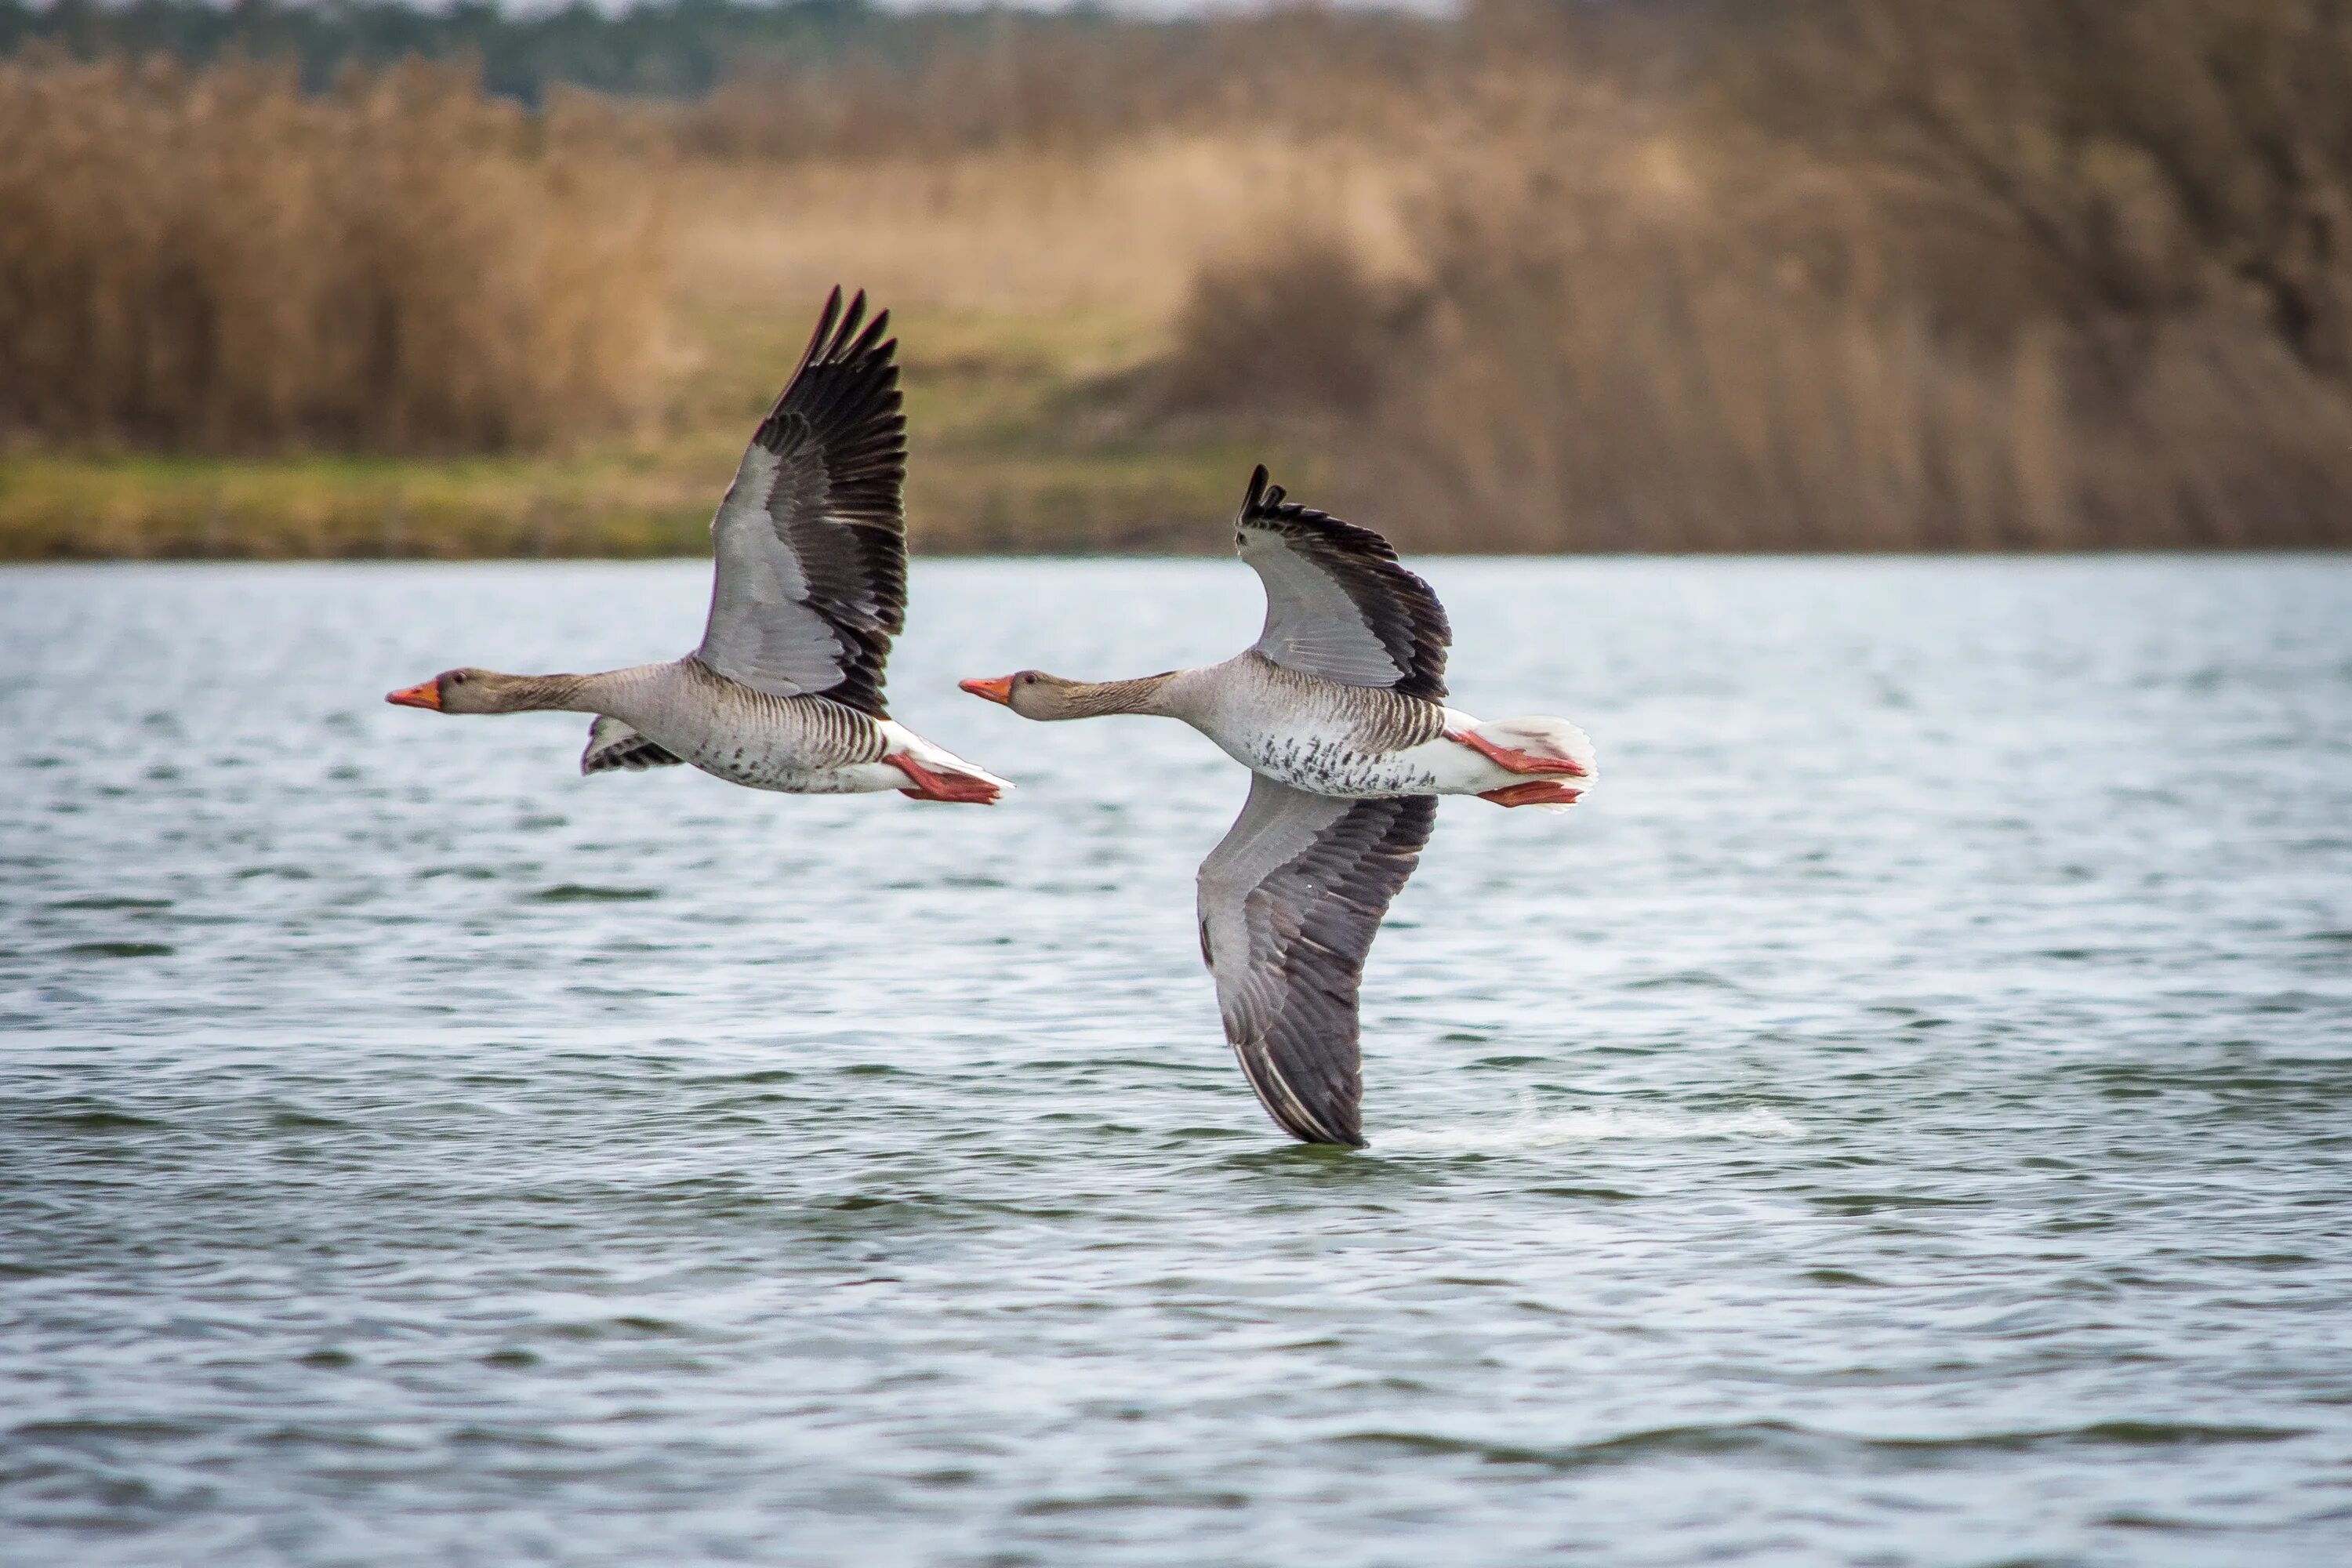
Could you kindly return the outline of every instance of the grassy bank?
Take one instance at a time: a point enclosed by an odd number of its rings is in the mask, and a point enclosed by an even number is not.
[[[682,420],[670,431],[607,440],[565,454],[443,458],[294,456],[258,458],[32,454],[0,458],[0,559],[623,556],[695,554],[708,550],[708,522],[751,427],[797,353],[806,310],[766,319],[715,312],[705,322],[709,416]],[[1113,317],[1059,316],[1041,321],[1006,314],[928,315],[919,308],[908,322],[907,384],[912,431],[908,514],[917,548],[935,552],[1211,548],[1252,462],[1285,445],[1247,441],[1227,432],[1150,433],[1088,412],[1131,329]]]
[[[742,398],[733,420],[558,455],[446,458],[297,456],[257,458],[33,454],[0,458],[0,559],[646,556],[705,552],[709,517],[759,410]],[[1086,420],[1096,361],[1046,340],[1101,323],[1057,321],[1063,333],[1039,333],[1036,323],[997,316],[961,322],[961,355],[909,351],[907,379],[913,431],[908,510],[916,548],[933,552],[1211,549],[1253,461],[1288,457],[1289,472],[1306,471],[1307,460],[1282,441],[1253,441],[1224,432],[1152,434]],[[742,354],[738,381],[790,369],[792,356]]]
[[[92,442],[22,448],[0,458],[0,559],[93,558],[652,555],[704,552],[709,515],[750,432],[794,361],[827,288],[865,286],[895,312],[910,420],[909,521],[918,548],[937,552],[1205,549],[1255,460],[1309,470],[1314,454],[1257,417],[1153,418],[1141,385],[1168,346],[1174,313],[1202,254],[1233,245],[1260,214],[1297,195],[1307,157],[1278,146],[1178,139],[1090,158],[1003,150],[948,161],[801,165],[691,161],[664,167],[666,336],[645,374],[657,396],[637,415],[529,450],[483,455],[159,454]],[[1318,166],[1313,184],[1356,178]]]

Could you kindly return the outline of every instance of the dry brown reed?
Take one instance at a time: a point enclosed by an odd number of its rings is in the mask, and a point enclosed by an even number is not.
[[[1287,237],[1200,274],[1172,364],[1181,384],[1236,342],[1288,343],[1326,362],[1265,379],[1296,412],[1318,415],[1335,496],[1422,547],[1487,550],[1959,549],[2341,545],[2352,542],[2352,9],[2315,0],[2169,0],[2129,7],[2092,0],[1994,0],[1963,8],[1925,0],[1826,0],[1771,33],[1743,35],[1736,69],[1718,58],[1654,75],[1580,68],[1519,8],[1487,7],[1484,25],[1522,45],[1488,61],[1417,155],[1426,174],[1409,221],[1418,288],[1409,307],[1365,310],[1344,258]],[[1307,395],[1318,384],[1346,384],[1345,399]]]
[[[194,74],[165,64],[0,61],[0,435],[47,441],[228,453],[303,447],[401,453],[501,450],[542,446],[613,426],[644,405],[660,304],[658,228],[651,187],[604,132],[574,135],[559,111],[535,117],[485,96],[466,70],[419,64],[346,77],[331,95],[306,98],[288,68],[237,63]]]
[[[1174,324],[1175,346],[1161,365],[1157,391],[1162,406],[1171,412],[1257,411],[1278,415],[1319,410],[1352,418],[1369,415],[1379,405],[1386,359],[1415,306],[1412,293],[1376,275],[1349,239],[1326,227],[1289,224],[1244,257],[1213,257],[1196,277]]]
[[[666,482],[683,497],[728,463],[810,300],[835,280],[864,281],[902,310],[931,539],[1055,547],[1166,537],[1176,469],[1190,498],[1253,450],[1297,454],[1318,493],[1422,549],[1961,549],[2352,544],[2352,7],[2338,0],[1650,0],[1641,5],[1475,0],[1458,21],[1297,10],[1162,30],[1024,23],[896,57],[748,65],[707,102],[660,109],[558,100],[541,114],[488,100],[462,72],[404,67],[307,99],[278,70],[0,62],[0,439],[238,452],[284,447],[423,453],[544,447],[664,401]],[[694,376],[654,374],[665,250],[676,252],[677,321],[705,349]]]
[[[1249,132],[1122,139],[1089,153],[1016,147],[946,156],[807,161],[683,161],[670,177],[677,293],[694,307],[770,310],[848,279],[907,310],[941,309],[1019,321],[1076,314],[1129,321],[1139,334],[1160,340],[1202,263],[1251,256],[1301,213],[1343,234],[1351,255],[1379,272],[1401,265],[1397,192],[1415,181],[1415,171],[1348,137],[1311,142]],[[925,342],[910,338],[908,353],[920,356]]]

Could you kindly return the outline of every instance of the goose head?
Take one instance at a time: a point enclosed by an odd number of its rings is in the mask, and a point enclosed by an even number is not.
[[[998,678],[963,679],[959,689],[1009,708],[1021,716],[1034,720],[1049,721],[1086,716],[1095,710],[1080,700],[1081,695],[1093,689],[1087,683],[1078,682],[1034,669],[1025,669]]]
[[[463,668],[447,670],[420,684],[386,694],[386,702],[455,714],[489,714],[530,710],[546,707],[548,693],[544,678],[509,675],[480,668]]]

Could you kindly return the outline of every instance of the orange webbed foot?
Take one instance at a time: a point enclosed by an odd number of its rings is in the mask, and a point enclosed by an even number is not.
[[[952,803],[993,805],[1003,794],[999,786],[988,781],[961,774],[937,773],[926,768],[903,752],[887,755],[882,760],[906,773],[917,787],[899,791],[909,798]]]
[[[1581,764],[1567,759],[1546,756],[1521,750],[1498,745],[1471,731],[1447,731],[1445,738],[1471,748],[1507,771],[1514,773],[1580,777],[1587,776],[1587,771]]]
[[[1551,780],[1538,780],[1509,785],[1480,794],[1478,797],[1506,807],[1528,805],[1571,805],[1580,799],[1583,791],[1580,788]]]

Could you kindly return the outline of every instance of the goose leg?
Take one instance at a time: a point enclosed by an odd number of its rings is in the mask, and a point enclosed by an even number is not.
[[[1480,794],[1479,797],[1506,807],[1528,805],[1563,805],[1574,804],[1583,793],[1580,788],[1552,780],[1537,780],[1510,785]]]
[[[882,760],[906,773],[917,787],[900,790],[902,794],[916,799],[970,804],[994,804],[1001,792],[997,785],[985,780],[958,774],[937,773],[924,767],[904,752],[886,755]]]
[[[1472,731],[1446,731],[1444,738],[1470,747],[1507,772],[1525,774],[1552,774],[1578,777],[1585,776],[1587,769],[1574,762],[1497,745]]]

